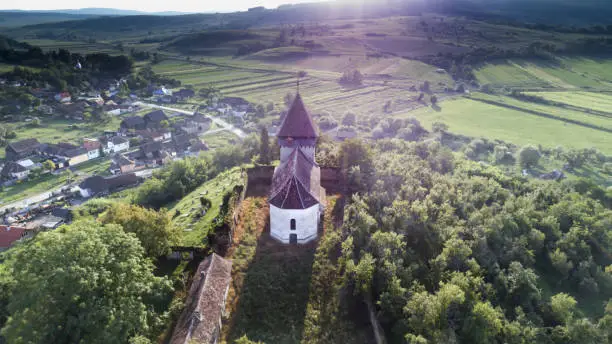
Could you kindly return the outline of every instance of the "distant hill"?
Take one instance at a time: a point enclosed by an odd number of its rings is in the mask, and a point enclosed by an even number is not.
[[[169,11],[159,12],[149,12],[134,10],[129,10],[110,8],[82,8],[80,9],[69,9],[47,10],[19,11],[21,10],[1,11],[0,12],[11,12],[34,13],[47,13],[64,14],[79,15],[102,16],[118,16],[141,15],[177,15],[190,14],[186,12]]]
[[[96,18],[103,16],[129,16],[140,15],[163,16],[173,16],[189,14],[185,12],[168,11],[162,12],[147,12],[132,10],[127,10],[108,8],[83,8],[81,9],[40,10],[27,11],[21,10],[0,10],[0,28],[11,28],[32,25],[53,23]]]
[[[489,15],[522,22],[571,26],[589,26],[599,24],[607,25],[612,23],[612,1],[606,0],[484,0],[436,0],[432,2],[434,8],[441,9],[452,12],[470,15]]]
[[[0,28],[8,28],[47,23],[78,20],[86,19],[95,17],[97,16],[86,14],[73,14],[54,12],[40,12],[18,11],[0,11]]]
[[[75,10],[60,10],[53,12],[0,12],[0,27],[13,27],[5,34],[19,38],[36,36],[40,38],[61,39],[69,36],[73,39],[110,39],[118,33],[128,37],[151,36],[146,39],[153,39],[206,30],[239,30],[257,27],[304,22],[322,22],[333,19],[367,18],[397,16],[401,15],[416,16],[429,12],[438,12],[471,17],[479,19],[548,24],[570,26],[589,26],[597,24],[609,24],[612,17],[612,0],[590,0],[586,1],[568,0],[408,0],[364,1],[356,7],[355,0],[339,0],[335,1],[280,6],[276,9],[263,9],[235,13],[184,14],[173,12],[147,13],[143,12],[102,8],[87,8]],[[18,25],[24,26],[20,28],[13,28]]]

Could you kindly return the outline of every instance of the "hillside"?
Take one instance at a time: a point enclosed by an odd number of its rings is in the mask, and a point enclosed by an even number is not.
[[[98,15],[84,14],[73,14],[58,12],[40,12],[18,11],[0,11],[0,29],[14,28],[29,25],[34,25],[38,24],[80,20],[96,17]]]

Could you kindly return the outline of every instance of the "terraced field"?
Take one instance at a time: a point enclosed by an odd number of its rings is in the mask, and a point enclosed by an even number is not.
[[[531,92],[527,94],[538,96],[551,101],[564,104],[571,106],[603,112],[610,113],[610,117],[612,118],[612,93],[579,92]]]
[[[550,89],[554,88],[563,89],[586,88],[605,88],[612,85],[612,76],[610,61],[581,58],[561,58],[556,62],[533,61],[516,59],[486,65],[476,70],[475,74],[480,83],[490,85],[494,87],[505,87],[525,89]]]

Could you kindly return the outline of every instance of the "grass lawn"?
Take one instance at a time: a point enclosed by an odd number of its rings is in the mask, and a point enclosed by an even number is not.
[[[490,139],[498,139],[516,144],[520,146],[527,144],[540,144],[547,147],[563,146],[567,148],[589,148],[594,147],[607,154],[612,154],[611,134],[606,132],[564,122],[556,119],[546,118],[528,113],[465,98],[442,102],[438,111],[430,107],[422,108],[397,115],[399,117],[405,117],[414,116],[427,126],[435,122],[442,122],[447,124],[451,132],[474,137],[484,137]]]
[[[575,125],[595,126],[599,128],[603,128],[608,130],[612,130],[612,115],[608,116],[597,114],[592,114],[585,111],[581,111],[550,105],[540,104],[516,99],[511,97],[490,95],[482,93],[474,93],[472,97],[473,99],[491,101],[498,103],[502,106],[506,105],[526,110],[524,112],[534,111],[540,114],[553,116],[562,120],[567,120],[577,122]],[[612,135],[609,131],[608,135]]]
[[[2,204],[10,203],[34,195],[59,188],[66,184],[67,176],[60,174],[61,175],[46,174],[38,178],[21,182],[9,187],[4,187],[0,194],[0,199],[3,203]]]
[[[48,191],[54,190],[61,187],[66,184],[67,178],[64,174],[55,175],[50,173],[44,175],[37,179],[29,180],[19,183],[9,187],[5,187],[0,193],[0,200],[2,200],[3,204],[12,202]],[[76,171],[74,180],[85,178],[87,176],[96,174],[101,175],[109,175],[110,159],[103,158],[99,158],[94,160],[85,162],[74,167]]]
[[[102,134],[105,130],[118,130],[122,118],[114,116],[107,123],[86,123],[78,121],[73,121],[62,119],[56,119],[42,118],[40,127],[33,127],[26,124],[8,124],[10,128],[16,132],[17,136],[13,141],[21,140],[29,138],[35,138],[42,143],[47,143],[68,142],[80,145],[83,138],[96,138]],[[5,149],[0,150],[0,158],[3,158],[5,154]],[[77,124],[77,128],[70,128],[72,124]]]
[[[203,136],[203,141],[208,145],[209,149],[214,149],[222,147],[236,142],[239,140],[236,135],[226,130],[220,131],[215,133]]]
[[[173,224],[182,230],[182,235],[181,245],[186,246],[207,246],[207,238],[212,220],[218,215],[224,194],[243,182],[240,166],[222,173],[213,179],[207,182],[183,198],[178,202],[169,207],[170,213],[174,214]],[[211,201],[212,206],[204,216],[200,216],[202,209],[200,201],[201,195],[206,197]]]

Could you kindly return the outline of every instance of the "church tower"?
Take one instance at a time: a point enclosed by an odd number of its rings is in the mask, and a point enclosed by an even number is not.
[[[282,123],[277,134],[280,150],[281,163],[274,171],[271,191],[269,196],[270,212],[270,231],[272,236],[283,243],[305,243],[316,239],[319,221],[325,197],[325,191],[320,185],[320,168],[315,159],[315,152],[316,140],[318,136],[315,124],[305,107],[301,97],[298,93]]]

